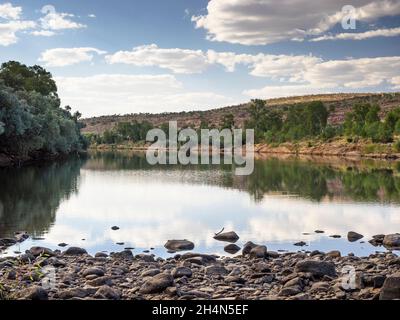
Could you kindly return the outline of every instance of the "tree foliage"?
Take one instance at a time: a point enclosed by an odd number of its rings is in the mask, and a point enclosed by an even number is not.
[[[18,157],[44,157],[50,155],[66,154],[79,151],[86,147],[86,141],[80,133],[80,126],[78,122],[80,113],[71,114],[69,110],[60,108],[60,101],[57,94],[57,87],[49,72],[38,66],[28,67],[17,62],[3,63],[0,72],[0,151],[7,154]]]

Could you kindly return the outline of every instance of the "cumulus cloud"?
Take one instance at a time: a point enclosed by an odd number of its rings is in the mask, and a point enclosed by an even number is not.
[[[390,37],[399,36],[400,34],[400,27],[397,28],[384,29],[380,29],[374,30],[358,33],[341,33],[334,35],[323,35],[323,36],[311,39],[309,40],[312,42],[324,41],[329,40],[363,40],[376,37]]]
[[[204,72],[210,65],[222,65],[229,72],[235,71],[237,65],[247,65],[251,71],[250,74],[257,76],[268,76],[272,78],[291,78],[296,79],[300,77],[298,73],[321,60],[315,57],[306,55],[301,55],[295,56],[291,55],[239,54],[232,52],[218,52],[211,50],[206,51],[176,48],[160,48],[155,44],[136,47],[131,51],[119,51],[114,54],[106,56],[106,61],[111,64],[122,63],[143,67],[144,66],[155,66],[166,69],[178,74],[192,74]]]
[[[0,46],[8,46],[17,43],[18,39],[17,33],[23,31],[30,29],[35,28],[36,24],[34,21],[21,20],[22,8],[13,6],[11,3],[6,3],[4,4],[0,4],[0,21]]]
[[[146,112],[153,113],[172,111],[177,111],[199,109],[206,109],[223,105],[232,104],[233,100],[217,93],[209,92],[194,92],[185,90],[182,84],[172,75],[134,75],[112,74],[104,74],[86,77],[57,77],[56,80],[59,90],[59,94],[62,100],[63,104],[73,106],[83,113],[84,116],[97,116],[107,114],[120,114]]]
[[[7,19],[11,19],[15,20],[19,19],[22,13],[22,8],[20,7],[15,7],[10,3],[6,3],[4,4],[0,4],[0,18]]]
[[[192,73],[199,73],[205,70],[207,66],[207,60],[204,54],[201,50],[194,50],[174,48],[164,49],[158,47],[156,44],[137,46],[130,51],[120,51],[106,57],[107,62],[111,64],[122,63],[138,66],[156,66],[170,70],[175,73],[187,74]]]
[[[328,0],[283,0],[279,1],[269,0],[213,0],[208,2],[206,15],[192,16],[196,28],[201,28],[207,30],[207,38],[212,41],[222,41],[247,45],[263,45],[276,42],[291,40],[302,40],[308,36],[320,34],[328,30],[343,19],[346,13],[342,13],[342,7],[349,4],[347,0],[332,1]],[[400,2],[396,0],[353,0],[351,4],[356,8],[354,16],[358,21],[372,21],[385,16],[392,16],[400,14]]]
[[[367,58],[343,60],[335,60],[319,62],[304,69],[299,80],[305,83],[286,85],[269,85],[262,88],[245,90],[244,94],[251,97],[270,98],[298,95],[323,93],[346,92],[351,92],[363,89],[374,90],[375,87],[382,85],[389,85],[393,89],[399,89],[400,81],[397,70],[400,68],[400,57],[378,57],[376,58]]]
[[[75,29],[86,28],[87,26],[83,24],[77,22],[72,19],[75,15],[68,13],[60,13],[56,11],[55,7],[51,5],[48,5],[43,7],[41,11],[44,15],[44,17],[40,18],[41,25],[43,29],[48,30],[56,30]]]
[[[45,63],[44,64],[49,67],[59,67],[68,66],[76,64],[83,62],[89,62],[93,60],[95,54],[101,55],[106,54],[106,52],[95,48],[87,47],[83,47],[79,48],[59,48],[51,49],[44,51],[38,61]]]
[[[37,24],[33,21],[12,20],[4,23],[0,23],[0,46],[8,46],[14,44],[18,42],[18,38],[17,34],[18,32],[34,28]]]

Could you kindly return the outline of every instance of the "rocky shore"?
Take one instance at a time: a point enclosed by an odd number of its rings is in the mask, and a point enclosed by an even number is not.
[[[67,300],[111,299],[118,300],[189,300],[193,299],[250,300],[323,300],[327,299],[352,300],[385,300],[400,299],[400,258],[392,252],[378,253],[366,257],[342,256],[338,250],[326,253],[317,251],[279,254],[268,250],[266,246],[248,242],[235,257],[220,257],[213,255],[191,253],[177,254],[170,258],[164,259],[148,254],[134,255],[131,250],[108,254],[100,252],[91,257],[83,248],[71,247],[63,252],[41,247],[34,247],[19,256],[0,259],[0,299]],[[179,250],[190,250],[194,245],[188,240],[173,240],[166,243],[166,248],[171,252]],[[377,236],[372,240],[376,245],[400,242],[400,234]],[[223,241],[234,242],[235,233],[226,233],[215,236]],[[239,248],[231,243],[226,246],[232,249]]]

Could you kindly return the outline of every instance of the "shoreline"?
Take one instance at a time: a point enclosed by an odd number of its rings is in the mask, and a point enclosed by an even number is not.
[[[316,251],[278,253],[268,250],[266,246],[247,242],[236,256],[229,257],[189,252],[195,246],[189,240],[171,240],[164,246],[174,251],[187,250],[165,259],[149,254],[142,253],[134,255],[131,249],[108,254],[100,251],[91,257],[84,248],[70,247],[63,252],[42,247],[33,247],[20,256],[0,258],[0,299],[37,300],[196,300],[342,300],[385,300],[400,299],[400,258],[390,251],[372,254],[366,257],[356,257],[353,253],[343,257],[339,251],[324,252]],[[387,244],[390,240],[398,245],[400,241],[400,234],[378,235],[371,240],[377,245]],[[233,232],[217,235],[214,239],[227,242]],[[360,236],[350,232],[349,236]]]
[[[339,140],[330,142],[310,141],[305,141],[297,143],[283,143],[277,146],[263,143],[255,145],[254,152],[257,155],[282,155],[305,156],[334,157],[349,159],[366,159],[389,160],[400,160],[400,152],[393,151],[393,144],[377,144],[369,143],[364,141],[359,143],[349,143]],[[90,146],[88,150],[91,151],[136,151],[144,152],[149,150],[149,145],[122,144],[120,145],[106,145]],[[165,151],[169,151],[168,147]]]

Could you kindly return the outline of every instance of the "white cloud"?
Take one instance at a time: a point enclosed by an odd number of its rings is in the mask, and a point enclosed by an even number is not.
[[[83,113],[84,116],[97,116],[107,114],[120,114],[146,112],[153,113],[172,111],[177,111],[199,109],[206,109],[223,105],[233,104],[234,100],[212,92],[194,92],[185,90],[182,84],[172,75],[133,75],[111,74],[103,74],[86,77],[57,77],[56,80],[59,90],[59,94],[64,105],[70,105]]]
[[[22,8],[20,7],[15,7],[10,3],[6,3],[4,4],[0,4],[0,18],[7,19],[11,19],[15,20],[19,19],[22,13]]]
[[[96,15],[94,14],[89,14],[88,17],[91,18],[96,18]]]
[[[207,58],[201,50],[194,50],[174,48],[168,49],[159,48],[155,43],[150,45],[145,45],[133,48],[132,51],[120,51],[106,57],[108,63],[112,64],[119,63],[123,63],[138,66],[156,66],[170,70],[175,73],[187,74],[194,73],[199,73],[203,71],[208,67]]]
[[[342,33],[334,35],[324,35],[320,37],[314,38],[309,41],[314,42],[329,40],[363,40],[376,37],[389,37],[400,36],[400,27],[397,28],[384,29],[380,29],[374,30],[358,33]]]
[[[40,19],[41,25],[43,29],[48,30],[54,30],[75,29],[86,28],[87,26],[83,24],[76,22],[72,20],[75,16],[69,13],[61,13],[57,12],[54,6],[48,5],[43,7],[41,11],[45,16]]]
[[[282,0],[278,1],[272,0],[213,0],[208,2],[207,15],[193,16],[192,20],[197,28],[201,28],[207,30],[207,38],[212,41],[222,41],[247,45],[263,45],[280,41],[295,40],[301,40],[310,35],[318,35],[328,30],[340,21],[344,15],[341,10],[343,6],[350,4],[356,7],[355,16],[359,21],[372,21],[384,16],[392,16],[400,14],[400,0],[354,0],[350,3],[346,0]]]
[[[21,31],[22,31],[34,28],[36,25],[34,21],[11,20],[5,23],[0,23],[0,46],[9,46],[9,45],[17,43],[18,41],[17,33]]]
[[[374,90],[375,87],[382,85],[392,85],[392,89],[399,89],[400,81],[398,74],[400,67],[400,57],[378,57],[376,58],[367,58],[343,60],[335,60],[320,62],[311,65],[303,70],[301,79],[304,83],[289,85],[269,85],[259,89],[250,89],[243,92],[247,96],[253,97],[267,98],[284,97],[296,95],[356,91],[361,89]]]
[[[50,37],[56,35],[56,33],[52,31],[46,30],[36,30],[29,33],[35,36],[39,36]]]
[[[314,85],[319,85],[322,83],[334,87],[361,88],[377,86],[392,81],[390,80],[398,75],[398,70],[400,70],[400,56],[396,56],[394,57],[387,57],[367,58],[343,60],[333,60],[320,63],[306,70],[304,77],[305,80]]]
[[[89,62],[93,60],[95,54],[102,55],[107,53],[95,48],[85,47],[80,48],[59,48],[51,49],[44,51],[38,61],[45,63],[46,66],[51,67],[60,67],[73,65],[82,62]]]

